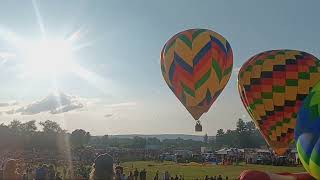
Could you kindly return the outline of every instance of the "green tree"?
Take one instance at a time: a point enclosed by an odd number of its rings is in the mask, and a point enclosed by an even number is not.
[[[43,127],[43,132],[48,133],[61,133],[65,132],[60,126],[57,122],[52,121],[48,120],[44,121],[46,122],[42,122],[38,123]]]
[[[150,145],[160,145],[161,143],[161,142],[158,138],[154,137],[150,138],[147,138],[147,144]]]
[[[73,147],[77,148],[82,147],[87,144],[88,144],[89,141],[91,136],[90,133],[85,131],[86,130],[81,129],[77,129],[73,131],[70,136],[70,141]]]
[[[225,136],[224,138],[225,134],[225,133],[223,129],[218,129],[220,130],[217,130],[216,138],[216,142],[215,143],[217,147],[217,148],[221,148],[225,143]]]
[[[146,144],[146,139],[141,137],[136,136],[135,138],[134,136],[132,143],[134,143],[130,146],[133,148],[145,148]]]
[[[37,130],[36,122],[35,120],[31,120],[31,121],[26,122],[22,124],[21,125],[21,130],[26,133],[29,134],[35,133]]]
[[[13,122],[12,120],[8,126],[15,134],[19,134],[21,131],[22,123],[18,120],[14,119]]]
[[[223,129],[219,129],[217,132],[216,136],[218,137],[219,136],[223,136],[225,134]]]
[[[236,137],[237,135],[237,147],[242,148],[244,148],[250,146],[250,137],[249,139],[250,134],[249,133],[246,125],[247,125],[240,117],[237,122],[236,131],[237,133]]]

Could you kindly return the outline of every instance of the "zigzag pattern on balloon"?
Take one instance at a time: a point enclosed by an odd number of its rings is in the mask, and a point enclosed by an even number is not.
[[[296,118],[298,110],[304,98],[308,95],[310,90],[320,78],[320,67],[318,59],[307,53],[299,51],[289,50],[275,50],[261,53],[253,57],[244,64],[239,72],[238,83],[239,92],[243,103],[246,107],[248,112],[262,133],[269,145],[275,147],[276,153],[278,150],[278,154],[283,154],[288,147],[288,146],[294,139],[294,130],[296,123]]]
[[[210,107],[224,88],[230,77],[232,70],[233,57],[231,48],[228,42],[220,35],[212,31],[204,29],[193,29],[178,33],[166,43],[161,53],[161,65],[162,73],[166,82],[170,88],[195,119],[197,119],[205,112],[207,112]],[[196,114],[194,111],[196,106],[197,107]]]
[[[297,119],[297,124],[295,130],[295,138],[298,144],[296,144],[299,156],[299,158],[307,171],[313,176],[318,179],[320,179],[320,130],[319,132],[320,126],[320,83],[318,83],[313,89],[310,93],[305,99],[299,111]]]

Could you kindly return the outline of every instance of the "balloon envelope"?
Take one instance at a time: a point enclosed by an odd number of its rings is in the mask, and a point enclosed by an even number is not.
[[[230,77],[232,71],[233,57],[232,50],[229,44],[225,38],[213,31],[205,29],[190,29],[179,33],[174,36],[166,43],[161,52],[161,66],[162,74],[168,86],[193,117],[196,121],[200,118],[202,114],[208,111],[210,107],[225,87]]]
[[[298,114],[297,123],[295,131],[295,138],[297,142],[296,147],[297,145],[298,154],[301,161],[307,171],[313,176],[318,179],[320,179],[320,83],[318,83],[306,98],[303,103]]]
[[[305,52],[293,50],[273,50],[260,53],[249,59],[242,67],[239,72],[238,79],[238,87],[241,99],[248,112],[264,137],[266,141],[278,155],[282,155],[287,151],[289,144],[294,141],[294,131],[296,123],[296,119],[299,108],[302,102],[312,88],[320,80],[320,69],[319,60],[312,55]]]

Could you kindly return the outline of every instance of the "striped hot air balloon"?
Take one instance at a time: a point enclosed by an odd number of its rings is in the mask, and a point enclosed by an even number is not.
[[[190,29],[179,33],[174,36],[166,43],[161,52],[161,66],[162,74],[168,86],[193,117],[196,120],[200,120],[199,119],[203,113],[206,113],[222,91],[226,85],[232,72],[233,58],[232,50],[227,40],[216,32],[205,29]],[[199,127],[199,121],[197,121],[198,123],[196,127]]]
[[[287,151],[289,144],[294,141],[294,131],[296,124],[297,113],[304,99],[309,93],[312,88],[320,79],[320,67],[319,60],[312,55],[305,52],[293,50],[273,50],[260,53],[249,59],[242,67],[239,72],[238,79],[238,85],[240,96],[245,107],[267,142],[277,154],[282,155]]]

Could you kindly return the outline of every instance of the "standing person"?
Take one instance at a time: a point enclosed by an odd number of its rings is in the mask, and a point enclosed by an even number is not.
[[[3,174],[3,178],[4,180],[8,179],[13,180],[21,180],[22,178],[22,177],[17,171],[17,161],[13,159],[11,159],[7,161],[4,166]]]
[[[179,178],[177,174],[175,177],[175,180],[179,180]]]
[[[145,169],[143,169],[140,173],[140,180],[146,180],[146,173],[147,173]]]
[[[51,164],[48,169],[48,174],[49,180],[55,180],[56,178],[56,176],[55,178],[56,174],[55,170],[54,165]]]
[[[67,171],[66,167],[64,165],[63,167],[63,179],[66,179]]]
[[[36,171],[36,175],[35,180],[42,180],[47,179],[47,172],[46,165],[44,164],[40,166]]]
[[[220,174],[217,179],[218,180],[222,180],[222,178]]]
[[[116,175],[116,180],[121,180],[125,179],[125,175],[123,169],[124,168],[118,165],[115,169],[116,174],[115,177]]]
[[[157,171],[155,175],[154,180],[159,180],[159,171]]]
[[[114,177],[113,162],[113,158],[108,154],[101,154],[96,158],[92,167],[92,170],[90,174],[90,180],[103,180],[101,179],[108,180],[112,180]]]
[[[137,169],[137,167],[134,172],[134,180],[138,180],[139,172]]]
[[[59,172],[57,172],[55,178],[55,180],[62,180],[62,179]]]
[[[205,177],[205,180],[209,180],[209,178],[207,174]]]
[[[165,171],[164,178],[164,180],[170,180],[170,175],[168,171]]]
[[[120,177],[120,180],[127,180],[126,176],[123,172]]]
[[[27,175],[27,179],[29,180],[33,179],[33,173],[31,167],[28,167],[26,171]]]
[[[134,177],[132,171],[130,171],[128,176],[127,180],[134,180]]]

